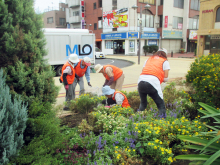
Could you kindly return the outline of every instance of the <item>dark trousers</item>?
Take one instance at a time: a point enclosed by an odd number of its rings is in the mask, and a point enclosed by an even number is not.
[[[106,99],[108,100],[104,100],[103,99],[102,104],[109,106],[117,103],[116,102],[116,101],[111,98]]]
[[[166,111],[164,101],[158,94],[157,90],[149,83],[144,81],[141,81],[138,85],[138,91],[140,96],[141,102],[139,108],[140,111],[144,111],[146,109],[147,105],[147,95],[148,95],[153,99],[156,104],[158,109],[159,109],[159,115],[161,118],[165,118],[166,116]]]

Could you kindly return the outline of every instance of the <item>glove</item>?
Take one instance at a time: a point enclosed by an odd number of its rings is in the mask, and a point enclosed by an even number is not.
[[[92,86],[90,82],[89,81],[88,84],[91,88]]]
[[[65,85],[65,89],[68,90],[69,86],[70,85]]]

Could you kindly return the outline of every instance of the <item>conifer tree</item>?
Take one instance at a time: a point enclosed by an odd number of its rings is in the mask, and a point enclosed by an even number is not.
[[[10,94],[9,92],[9,88],[5,83],[5,77],[3,77],[3,71],[1,68],[0,73],[0,164],[7,164],[9,160],[10,157],[12,157],[16,156],[18,152],[21,148],[22,147],[24,142],[23,138],[23,134],[26,127],[27,115],[27,105],[24,105],[20,98],[16,98],[12,99]]]
[[[58,93],[58,88],[55,86],[53,78],[55,74],[50,67],[43,57],[46,55],[45,45],[46,43],[42,29],[43,25],[42,16],[35,13],[33,6],[33,0],[6,0],[4,1],[0,0],[0,17],[1,21],[0,26],[0,68],[4,67],[7,74],[6,82],[10,88],[12,95],[21,94],[21,96],[24,101],[28,101],[29,105],[34,101],[43,101],[47,102],[54,103]]]

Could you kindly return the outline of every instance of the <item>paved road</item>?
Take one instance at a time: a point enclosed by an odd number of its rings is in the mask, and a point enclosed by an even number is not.
[[[132,65],[134,64],[130,61],[118,59],[110,59],[106,58],[104,59],[96,59],[95,61],[95,65],[98,64],[105,65],[109,64],[107,65],[113,65],[117,67],[122,68],[127,67]]]

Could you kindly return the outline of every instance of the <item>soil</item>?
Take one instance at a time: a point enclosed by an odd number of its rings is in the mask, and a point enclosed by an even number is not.
[[[84,119],[86,119],[88,122],[88,115],[86,114],[74,113],[70,113],[70,114],[63,116],[60,117],[61,121],[61,126],[64,125],[66,125],[71,128],[78,126],[82,121]]]

